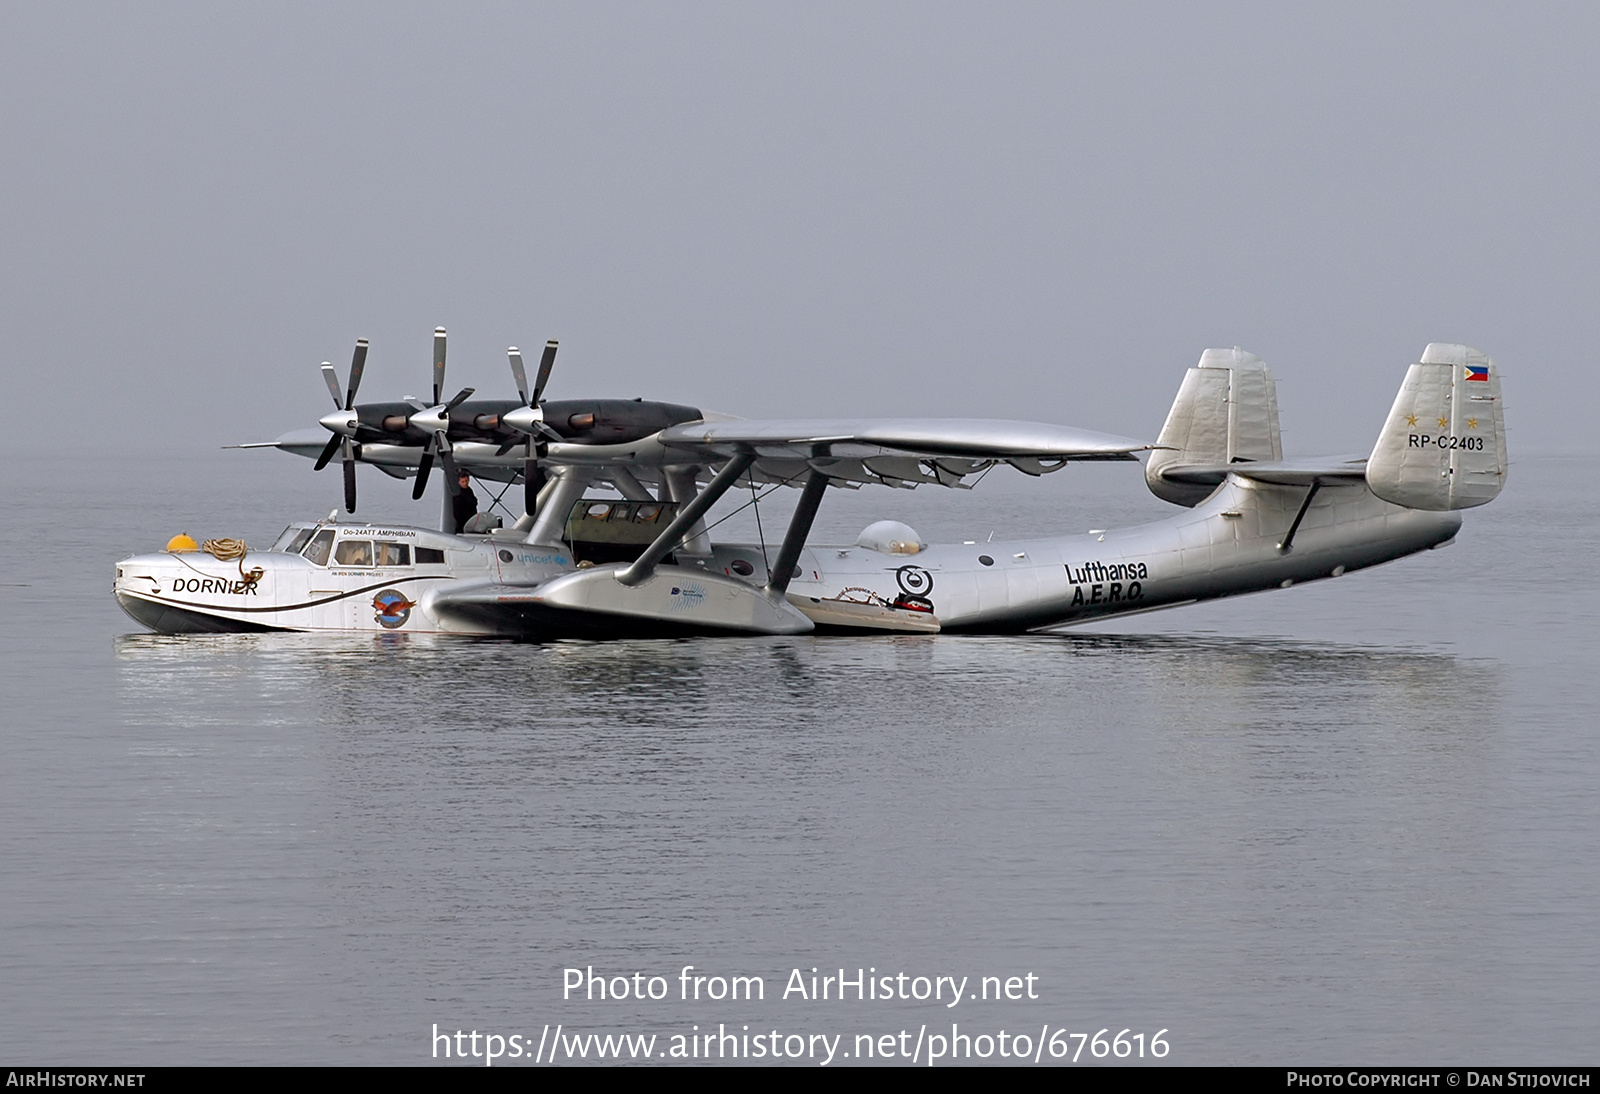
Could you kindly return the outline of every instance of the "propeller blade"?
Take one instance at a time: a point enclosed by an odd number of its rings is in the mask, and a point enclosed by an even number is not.
[[[426,488],[429,476],[434,460],[434,445],[430,442],[425,451],[420,462],[413,491],[413,500],[420,500]]]
[[[517,446],[517,441],[513,439],[502,444],[496,451],[495,455],[498,457],[506,455],[511,449]]]
[[[543,391],[549,379],[558,347],[558,340],[549,340],[544,350],[535,382],[529,405],[536,404],[542,396]]]
[[[461,483],[456,482],[461,476],[461,470],[456,463],[456,458],[450,450],[450,439],[441,433],[434,433],[435,445],[438,449],[438,461],[445,471],[445,486],[450,490],[451,496],[461,493]]]
[[[346,437],[343,444],[343,469],[345,508],[347,512],[353,514],[356,508],[356,475],[355,462],[349,441]]]
[[[317,458],[313,470],[319,471],[326,467],[341,444],[346,439],[340,434],[334,434]]]
[[[520,398],[524,405],[529,405],[529,397],[526,373],[520,352],[514,345],[508,349],[508,356],[510,365]]]
[[[475,388],[471,387],[465,387],[445,406],[446,413],[458,405],[474,393]]]
[[[342,409],[349,410],[353,407],[355,398],[360,384],[369,347],[368,340],[363,338],[357,341],[353,355],[347,396]]]
[[[444,327],[437,327],[434,335],[433,380],[433,404],[437,405],[441,400],[444,386],[446,353],[446,332]]]
[[[446,484],[449,492],[452,496],[459,495],[460,491],[458,480],[460,473],[443,432],[435,434],[438,443],[438,451],[440,460],[446,476]]]
[[[565,438],[550,426],[541,420],[535,423],[537,428],[548,438],[559,442],[564,442]]]
[[[320,366],[323,377],[333,398],[336,408],[345,409],[344,405],[341,400],[341,396],[337,376],[331,363],[325,361]]]

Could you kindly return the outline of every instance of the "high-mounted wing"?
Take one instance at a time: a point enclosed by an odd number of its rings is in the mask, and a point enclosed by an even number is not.
[[[838,484],[878,483],[907,489],[923,483],[965,488],[964,479],[1003,461],[1033,476],[1050,473],[1075,460],[1128,460],[1152,446],[1144,442],[1075,428],[1033,422],[978,419],[805,419],[797,420],[727,420],[686,423],[664,429],[657,438],[673,462],[721,463],[743,452],[756,456],[751,471],[757,479],[792,482],[814,469]]]
[[[1148,443],[1087,430],[1035,422],[975,419],[891,419],[749,420],[707,417],[669,426],[631,440],[610,441],[606,435],[546,444],[541,464],[585,468],[604,475],[610,470],[627,473],[649,483],[660,483],[667,468],[692,468],[702,481],[725,462],[747,452],[755,457],[747,473],[759,482],[798,483],[812,470],[823,472],[833,485],[852,487],[870,483],[909,489],[922,483],[967,489],[968,479],[1003,461],[1032,476],[1050,473],[1078,460],[1133,460],[1133,453],[1151,449]],[[481,477],[511,482],[523,468],[524,454],[466,440],[454,445],[454,461]],[[369,444],[358,449],[357,458],[400,476],[414,473],[422,453],[416,447]],[[322,444],[321,435],[307,430],[282,436],[273,447],[315,457]]]
[[[435,457],[445,464],[447,485],[455,493],[458,468],[483,478],[524,485],[524,507],[532,517],[551,482],[545,470],[575,469],[567,478],[608,479],[628,498],[649,497],[649,487],[675,498],[735,460],[749,480],[792,485],[821,474],[825,485],[853,487],[868,483],[909,489],[925,483],[966,489],[969,479],[1003,461],[1032,476],[1050,473],[1075,460],[1129,460],[1152,445],[1106,434],[1034,422],[973,419],[809,419],[749,421],[708,413],[689,406],[636,399],[543,400],[558,345],[548,342],[533,386],[517,348],[507,351],[519,399],[469,401],[471,387],[444,403],[446,331],[438,327],[434,340],[432,405],[409,397],[398,403],[354,404],[368,347],[360,340],[344,398],[330,364],[322,371],[337,410],[320,420],[325,434],[285,433],[272,446],[314,458],[319,470],[342,450],[348,510],[354,512],[355,462],[367,462],[396,477],[417,477],[413,497],[421,497]]]

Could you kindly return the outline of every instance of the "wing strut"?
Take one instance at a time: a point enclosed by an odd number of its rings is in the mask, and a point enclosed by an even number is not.
[[[1292,550],[1294,537],[1312,502],[1322,486],[1321,478],[1314,479],[1284,539],[1275,547],[1279,554],[1287,554]]]
[[[676,517],[634,563],[616,573],[616,580],[626,586],[639,585],[653,574],[656,566],[686,534],[689,530],[756,460],[755,451],[745,450],[729,460],[708,485],[681,509]]]
[[[784,594],[792,578],[800,555],[828,485],[828,475],[813,469],[809,472],[799,501],[792,517],[776,561],[769,569],[767,591],[780,595]]]

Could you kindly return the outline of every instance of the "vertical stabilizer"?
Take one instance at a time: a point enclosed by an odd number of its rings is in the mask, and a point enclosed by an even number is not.
[[[1153,452],[1146,465],[1146,478],[1152,492],[1162,499],[1186,506],[1194,506],[1215,491],[1215,486],[1169,481],[1162,476],[1163,469],[1185,464],[1210,464],[1280,460],[1282,455],[1274,380],[1261,358],[1236,347],[1232,349],[1207,349],[1196,366],[1187,372]]]
[[[1415,509],[1439,511],[1475,507],[1495,499],[1506,480],[1507,464],[1499,374],[1489,357],[1469,346],[1437,343],[1428,346],[1419,363],[1411,365],[1367,465],[1367,482],[1373,493],[1386,501]]]

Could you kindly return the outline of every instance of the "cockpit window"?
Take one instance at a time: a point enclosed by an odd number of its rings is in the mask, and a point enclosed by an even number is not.
[[[342,540],[335,550],[335,562],[340,565],[351,566],[371,566],[373,562],[372,545],[370,541],[362,540]]]
[[[298,554],[309,540],[315,531],[315,527],[299,529],[287,545],[280,548],[286,553]],[[296,530],[291,528],[285,530],[284,536],[280,538],[280,542]]]
[[[330,529],[324,529],[316,534],[302,552],[302,556],[316,565],[327,566],[331,548],[334,538],[334,532]]]
[[[410,548],[407,544],[388,542],[379,542],[375,545],[376,555],[376,564],[380,566],[410,566]]]

